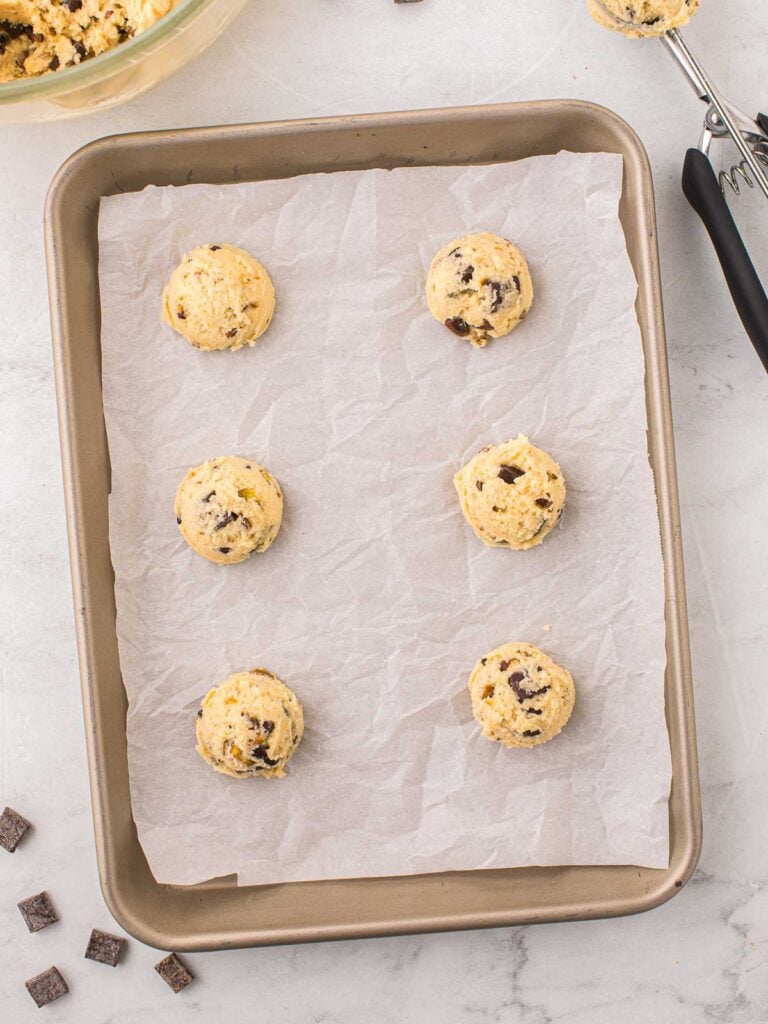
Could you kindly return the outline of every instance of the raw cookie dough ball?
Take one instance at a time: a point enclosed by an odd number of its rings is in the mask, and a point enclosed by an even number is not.
[[[699,0],[588,0],[590,11],[595,20],[603,26],[634,38],[655,37],[686,24],[697,11],[699,6]]]
[[[246,345],[253,345],[269,326],[275,308],[275,295],[273,285],[265,268],[249,253],[233,245],[201,245],[187,253],[172,274],[163,292],[163,317],[168,324],[197,348],[208,351],[228,349],[234,351]]]
[[[190,470],[180,484],[175,498],[175,512],[180,531],[191,548],[209,561],[224,565],[241,562],[254,552],[263,552],[270,546],[279,532],[283,510],[283,496],[278,482],[265,468],[254,461],[238,456],[220,456]]]
[[[521,251],[509,241],[490,233],[479,233],[458,238],[444,246],[433,259],[427,278],[427,300],[431,314],[458,337],[467,339],[477,347],[484,347],[490,338],[498,338],[510,333],[527,314],[533,302],[533,286],[527,262]]]
[[[486,737],[510,747],[532,747],[547,742],[559,733],[571,715],[575,700],[575,689],[571,674],[534,646],[528,643],[512,642],[493,650],[479,661],[472,671],[468,684],[474,716]]]
[[[285,777],[285,766],[297,749],[303,734],[303,712],[301,703],[292,691],[276,676],[265,669],[257,668],[247,672],[234,674],[207,694],[197,715],[196,725],[197,751],[216,771],[238,778],[259,776],[264,778]]]
[[[520,435],[517,439],[484,448],[455,475],[454,482],[464,515],[477,536],[487,545],[522,550],[539,545],[558,523],[564,509],[566,493],[565,481],[559,466],[546,452],[530,443],[526,436]]]

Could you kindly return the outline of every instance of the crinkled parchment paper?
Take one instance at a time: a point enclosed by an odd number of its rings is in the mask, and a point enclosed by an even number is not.
[[[187,883],[236,872],[242,884],[539,864],[667,864],[670,755],[664,716],[663,575],[653,484],[646,452],[643,356],[634,306],[636,287],[617,213],[623,171],[620,156],[561,154],[506,165],[339,173],[249,184],[155,188],[103,200],[100,223],[104,404],[112,466],[110,521],[122,670],[130,702],[128,733],[133,814],[153,875],[162,882]],[[274,323],[255,348],[233,353],[199,353],[160,322],[160,291],[182,253],[201,242],[234,242],[258,255],[272,274],[278,298]],[[564,521],[540,548],[523,553],[483,547],[463,520],[452,485],[452,475],[479,447],[525,432],[561,462],[569,489]],[[232,672],[265,665],[293,686],[305,704],[306,735],[285,780],[232,780],[213,772],[194,752],[194,716],[202,695]],[[529,258],[537,291],[532,314],[514,334],[477,351],[431,319],[422,294],[430,258],[448,239],[473,230],[491,230],[518,242]],[[287,498],[284,526],[272,549],[238,566],[219,568],[192,554],[181,538],[172,513],[175,488],[188,467],[227,452],[261,460],[279,479]],[[478,657],[509,639],[532,641],[572,671],[579,689],[575,714],[561,737],[535,750],[507,750],[482,738],[472,718],[465,680]]]

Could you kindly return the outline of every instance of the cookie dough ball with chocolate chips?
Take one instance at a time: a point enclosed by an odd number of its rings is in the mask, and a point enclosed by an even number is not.
[[[286,765],[295,752],[302,738],[304,726],[302,703],[281,679],[265,669],[257,668],[247,672],[234,674],[207,694],[197,715],[196,725],[197,751],[216,771],[237,778],[257,777],[268,778],[284,778]]]
[[[175,498],[175,512],[179,528],[185,540],[196,553],[212,562],[223,565],[241,562],[255,552],[263,552],[272,544],[280,529],[283,511],[283,496],[278,482],[265,468],[254,461],[240,456],[220,456],[190,470],[180,484]]]
[[[590,11],[595,20],[603,26],[633,38],[657,37],[672,29],[685,25],[698,10],[700,0],[588,0]]]
[[[163,292],[162,307],[164,320],[195,347],[207,351],[228,349],[234,351],[246,345],[253,346],[270,324],[275,306],[275,295],[272,281],[263,265],[246,251],[231,245],[210,244],[200,246],[187,253],[172,274]]]
[[[575,688],[571,674],[530,643],[512,642],[493,650],[478,662],[471,673],[468,684],[474,715],[485,737],[509,747],[524,748],[543,744],[558,734],[571,716],[575,701]]]
[[[468,340],[476,347],[484,347],[490,338],[499,338],[511,332],[529,312],[533,299],[533,285],[527,262],[521,251],[509,241],[491,233],[479,233],[458,238],[444,246],[433,259],[427,278],[427,300],[431,314],[455,335]]]
[[[454,481],[463,513],[475,533],[486,545],[524,550],[539,545],[558,523],[564,509],[566,494],[565,480],[558,464],[543,450],[530,443],[527,437],[520,435],[517,439],[484,448],[455,475]]]

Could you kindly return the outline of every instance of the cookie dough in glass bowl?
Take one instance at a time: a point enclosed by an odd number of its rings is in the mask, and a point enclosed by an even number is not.
[[[245,5],[245,0],[135,0],[106,5],[104,0],[82,0],[81,6],[47,4],[39,0],[0,0],[0,124],[65,118],[111,106],[134,97],[169,76],[206,48]]]

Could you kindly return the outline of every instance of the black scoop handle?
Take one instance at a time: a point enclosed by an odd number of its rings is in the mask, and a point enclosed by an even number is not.
[[[683,190],[690,204],[700,217],[709,234],[720,262],[737,311],[764,367],[768,372],[768,298],[735,223],[709,159],[699,149],[689,149],[686,155],[682,180]]]

